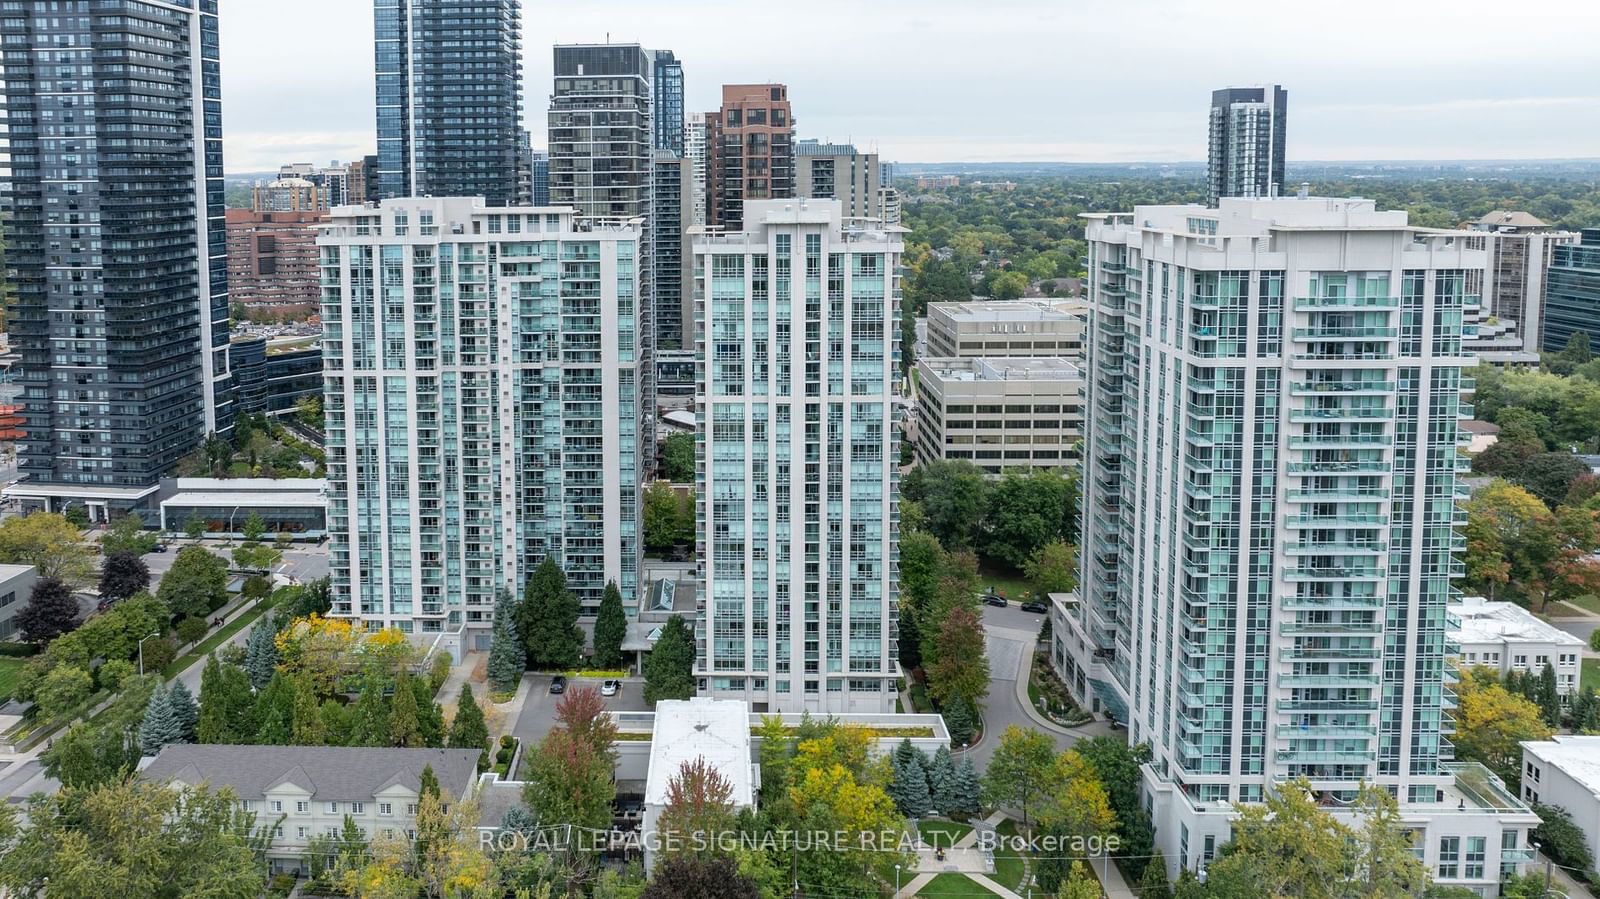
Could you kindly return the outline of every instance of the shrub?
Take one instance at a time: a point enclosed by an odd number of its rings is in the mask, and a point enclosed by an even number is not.
[[[436,656],[431,664],[428,680],[431,692],[436,694],[448,678],[452,664],[450,657],[444,653]]]
[[[0,657],[12,657],[21,658],[32,657],[42,651],[39,645],[26,643],[0,642]]]
[[[178,621],[175,628],[180,644],[185,645],[196,642],[204,637],[209,629],[209,625],[204,619],[192,617],[185,617]]]
[[[152,672],[159,672],[165,669],[177,656],[177,645],[170,636],[146,641],[143,647],[143,655],[144,669],[147,673]]]

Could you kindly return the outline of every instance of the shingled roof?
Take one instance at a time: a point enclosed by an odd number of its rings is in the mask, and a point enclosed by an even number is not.
[[[143,778],[164,782],[180,781],[194,786],[207,781],[213,789],[228,786],[241,798],[259,797],[272,788],[288,782],[308,790],[316,801],[368,801],[381,790],[397,784],[419,793],[421,772],[430,764],[443,790],[458,798],[467,792],[476,776],[478,750],[209,744],[169,744],[141,769]]]

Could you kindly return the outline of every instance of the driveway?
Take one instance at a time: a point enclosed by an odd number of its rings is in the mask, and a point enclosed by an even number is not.
[[[528,673],[523,677],[531,682],[523,704],[511,732],[530,749],[546,735],[555,723],[556,707],[562,696],[549,693],[550,675]],[[601,698],[608,708],[615,711],[650,711],[643,698],[643,681],[624,681],[616,696]],[[603,680],[587,678],[570,678],[567,683],[568,690],[587,685],[598,691]]]
[[[1054,739],[1058,749],[1067,749],[1077,741],[1077,736],[1043,729],[1027,712],[1018,696],[1018,681],[1031,663],[1031,654],[1046,615],[1022,612],[1018,604],[1013,603],[1003,608],[986,606],[982,608],[991,678],[989,690],[983,701],[985,735],[978,745],[969,750],[979,771],[985,770],[1004,730],[1011,725],[1047,733]]]
[[[1600,629],[1600,617],[1589,616],[1583,617],[1550,618],[1550,623],[1558,628],[1583,640],[1587,643],[1591,635],[1596,629]]]

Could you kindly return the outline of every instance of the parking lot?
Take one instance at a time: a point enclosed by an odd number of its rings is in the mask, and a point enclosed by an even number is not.
[[[524,704],[513,728],[513,734],[530,747],[545,736],[554,724],[557,705],[562,696],[549,693],[551,676],[531,673],[523,676],[531,682]],[[617,711],[650,711],[643,698],[643,679],[624,680],[617,695],[601,698],[608,708]],[[565,686],[568,691],[586,686],[599,691],[603,680],[596,678],[570,678]]]

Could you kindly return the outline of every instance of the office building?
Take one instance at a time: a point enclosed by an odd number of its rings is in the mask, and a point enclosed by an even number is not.
[[[37,569],[32,565],[0,564],[0,639],[9,642],[22,642],[16,617],[17,613],[27,605],[37,578]]]
[[[685,127],[684,155],[691,160],[693,181],[691,198],[692,212],[686,219],[688,227],[707,225],[708,181],[708,134],[709,128],[705,113],[692,113]]]
[[[1480,289],[1473,291],[1482,297],[1479,306],[1467,309],[1467,347],[1484,362],[1500,365],[1539,365],[1539,339],[1542,328],[1545,282],[1556,247],[1578,243],[1578,233],[1556,231],[1544,222],[1526,212],[1494,211],[1467,226],[1482,234],[1488,260]]]
[[[892,711],[897,675],[898,438],[894,412],[899,330],[899,264],[904,230],[843,218],[839,201],[754,201],[743,207],[743,231],[703,234],[693,241],[697,330],[703,363],[699,405],[698,541],[703,598],[700,611],[697,673],[702,694],[750,701],[756,711]]]
[[[860,153],[853,144],[831,144],[808,139],[798,141],[794,146],[795,196],[804,198],[841,200],[845,216],[855,218],[884,217],[879,190],[881,178],[877,153]]]
[[[746,201],[795,197],[794,148],[794,122],[785,84],[723,85],[721,109],[707,114],[708,132],[708,224],[736,232],[742,230],[742,208]]]
[[[243,413],[279,413],[294,410],[301,399],[314,396],[320,398],[323,387],[323,353],[319,344],[308,345],[302,340],[285,340],[274,343],[262,336],[236,338],[230,345],[230,357],[233,365],[238,412]]]
[[[926,313],[928,352],[931,356],[947,358],[1062,357],[1082,363],[1084,334],[1086,327],[1086,309],[1081,302],[1041,300],[979,301],[930,303]]]
[[[1564,809],[1581,830],[1592,857],[1600,858],[1600,766],[1595,763],[1600,757],[1600,735],[1557,735],[1546,741],[1527,741],[1522,743],[1523,754],[1522,793],[1526,802],[1550,805]]]
[[[1573,334],[1581,331],[1589,336],[1592,348],[1600,345],[1594,338],[1600,333],[1600,228],[1587,228],[1582,230],[1579,244],[1555,246],[1546,282],[1545,304],[1540,347],[1547,352],[1558,352],[1566,347]]]
[[[195,744],[174,743],[142,761],[140,775],[145,780],[177,787],[228,789],[240,802],[240,809],[273,828],[273,839],[263,853],[270,874],[300,873],[306,865],[306,852],[314,838],[336,838],[348,823],[354,823],[370,839],[402,840],[414,832],[425,772],[430,769],[441,792],[452,801],[464,801],[476,795],[478,749],[447,749]]]
[[[9,4],[0,21],[5,76],[0,123],[7,135],[9,167],[5,173],[6,257],[16,296],[7,316],[12,346],[20,352],[26,437],[18,444],[21,481],[6,493],[31,508],[82,505],[94,521],[135,507],[146,513],[160,477],[211,433],[231,428],[231,389],[226,358],[229,330],[217,18],[212,3],[194,9],[149,3],[25,0]],[[130,80],[126,71],[129,46],[140,47],[140,76]]]
[[[1059,358],[926,358],[918,360],[916,454],[921,464],[944,459],[968,460],[993,476],[1008,470],[1036,468],[1059,469],[1077,466],[1078,445],[1082,437],[1082,371],[1070,360]]]
[[[1278,85],[1260,87],[1236,87],[1213,91],[1209,113],[1208,204],[1215,207],[1221,197],[1269,198],[1281,195],[1283,186],[1286,138],[1287,92]]]
[[[1409,227],[1405,212],[1377,211],[1370,199],[1222,199],[1219,206],[1139,206],[1131,213],[1088,216],[1090,318],[1080,589],[1052,602],[1053,659],[1078,697],[1127,725],[1129,741],[1153,747],[1141,784],[1162,852],[1178,866],[1201,869],[1228,838],[1235,804],[1259,802],[1292,779],[1306,778],[1318,802],[1340,815],[1364,782],[1391,790],[1436,882],[1482,890],[1498,882],[1502,863],[1520,864],[1535,817],[1481,765],[1452,763],[1448,609],[1460,571],[1458,421],[1473,414],[1461,401],[1463,369],[1476,363],[1461,347],[1467,276],[1486,262],[1465,233]]]
[[[378,191],[381,198],[423,196],[448,197],[482,196],[491,207],[517,202],[518,137],[522,115],[520,22],[521,0],[374,0],[378,166]]]
[[[1554,668],[1558,695],[1569,697],[1578,687],[1584,641],[1546,622],[1516,603],[1489,601],[1482,597],[1468,596],[1450,604],[1449,613],[1455,624],[1451,637],[1456,644],[1458,665],[1465,667],[1487,667],[1502,675],[1511,673],[1541,675],[1547,665]]]
[[[693,347],[693,334],[688,332],[693,323],[692,274],[684,264],[687,247],[686,217],[693,193],[693,169],[691,160],[667,150],[656,150],[655,155],[655,171],[652,189],[654,197],[648,223],[652,234],[655,345],[658,350],[677,350]]]
[[[531,189],[532,206],[545,206],[550,205],[550,167],[548,153],[541,151],[532,151],[530,158]]]
[[[266,535],[289,534],[291,538],[320,540],[327,535],[327,482],[323,479],[307,477],[250,477],[208,478],[171,478],[162,480],[157,527],[173,533],[185,532],[193,519],[198,518],[205,537],[243,540],[245,524],[255,515],[261,519]]]
[[[671,51],[653,51],[653,105],[654,149],[670,151],[681,156],[685,154],[685,117],[684,75],[682,65]]]
[[[422,635],[439,634],[452,651],[486,648],[496,590],[522,591],[528,573],[547,556],[557,559],[587,616],[597,611],[605,584],[614,580],[631,606],[642,560],[640,479],[655,448],[641,438],[652,408],[641,400],[646,382],[644,317],[639,289],[640,225],[575,218],[571,209],[486,207],[479,198],[414,198],[337,209],[321,235],[327,460],[333,615]]]
[[[326,217],[320,212],[263,212],[229,208],[226,212],[227,261],[231,300],[249,307],[303,307],[308,313],[314,311],[321,297],[315,227]]]

